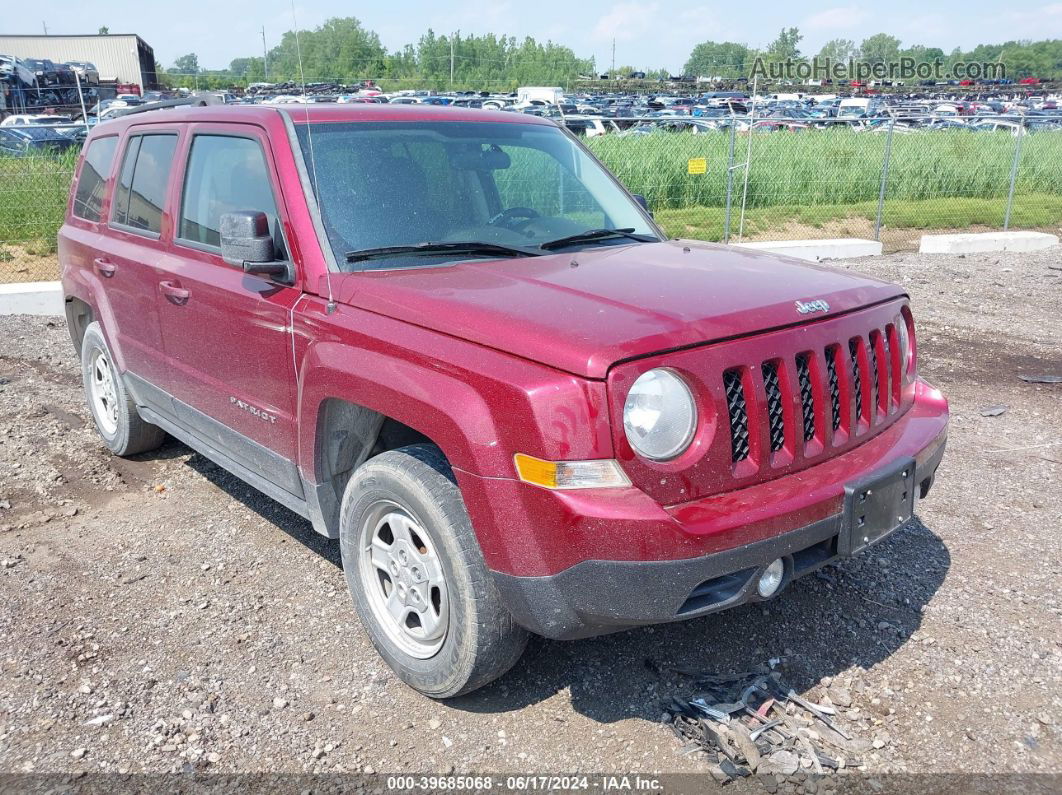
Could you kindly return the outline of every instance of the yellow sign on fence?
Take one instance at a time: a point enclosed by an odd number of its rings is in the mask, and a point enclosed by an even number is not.
[[[703,157],[700,158],[690,158],[688,161],[688,174],[707,174],[707,159]]]

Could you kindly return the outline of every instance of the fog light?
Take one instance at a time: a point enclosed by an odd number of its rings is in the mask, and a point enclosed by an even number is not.
[[[775,594],[778,590],[782,583],[784,575],[784,564],[783,560],[779,558],[768,565],[759,579],[757,585],[757,592],[762,598],[767,598]]]

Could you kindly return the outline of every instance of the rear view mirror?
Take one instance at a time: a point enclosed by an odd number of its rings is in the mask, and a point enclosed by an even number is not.
[[[220,215],[221,256],[226,263],[240,268],[248,273],[274,275],[288,273],[287,263],[276,262],[275,249],[266,214],[259,211],[239,211]]]
[[[495,144],[484,150],[477,145],[451,154],[451,166],[457,169],[479,171],[491,171],[508,169],[511,164],[511,157]]]

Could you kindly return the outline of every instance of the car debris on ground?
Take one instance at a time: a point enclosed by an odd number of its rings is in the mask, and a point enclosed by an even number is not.
[[[691,678],[695,691],[688,697],[672,697],[663,704],[664,712],[661,718],[684,744],[684,753],[705,753],[711,763],[710,772],[717,782],[723,784],[752,775],[805,778],[809,772],[821,777],[844,769],[859,768],[864,764],[858,752],[867,744],[856,739],[836,720],[837,710],[833,703],[818,704],[801,697],[783,681],[781,673],[764,666],[756,670],[730,675],[676,671]]]
[[[1003,415],[1009,407],[1005,405],[995,405],[982,408],[980,411],[980,415],[984,417],[993,417]]]

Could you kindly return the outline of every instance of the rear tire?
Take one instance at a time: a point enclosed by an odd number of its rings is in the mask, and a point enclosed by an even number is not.
[[[361,621],[377,651],[404,682],[431,698],[453,697],[474,691],[506,673],[521,656],[528,638],[528,631],[516,624],[497,593],[487,569],[449,464],[439,449],[431,444],[417,444],[386,452],[366,462],[353,474],[344,492],[340,518],[340,538],[344,572]]]
[[[82,373],[86,399],[97,430],[107,448],[116,455],[128,456],[156,449],[163,443],[166,435],[162,429],[143,420],[138,413],[136,407],[114,365],[112,356],[97,320],[87,326],[81,345]]]

